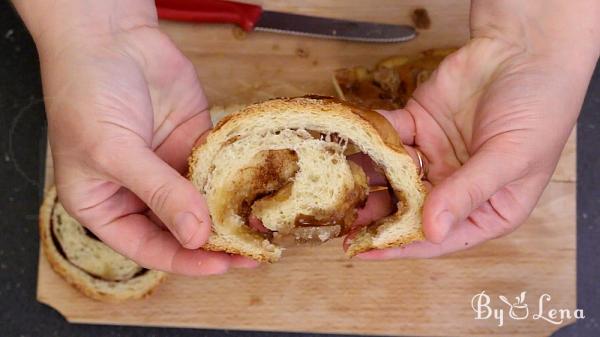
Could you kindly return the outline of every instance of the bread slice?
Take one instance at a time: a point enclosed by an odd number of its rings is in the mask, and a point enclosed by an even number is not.
[[[344,234],[351,230],[353,234],[347,253],[350,257],[371,249],[398,246],[424,238],[421,226],[421,210],[425,194],[416,166],[404,149],[396,132],[384,117],[373,111],[360,108],[329,97],[308,96],[304,97],[275,99],[248,106],[220,121],[203,143],[195,148],[189,160],[189,178],[206,198],[213,223],[212,232],[205,249],[241,254],[262,261],[274,262],[280,258],[283,248],[275,243],[271,237],[284,234],[322,236],[327,240],[333,233]],[[346,148],[352,146],[369,156],[384,172],[398,202],[396,212],[359,230],[349,228],[356,216],[356,209],[364,204],[368,191],[366,177],[360,168],[346,160]],[[257,217],[268,230],[267,234],[253,230],[248,224],[248,216]]]
[[[117,301],[142,298],[147,296],[166,278],[166,273],[145,269],[123,256],[117,253],[96,238],[72,217],[65,210],[57,199],[55,188],[51,188],[46,195],[40,211],[40,231],[41,243],[45,254],[53,269],[69,283],[86,295],[97,300],[110,301]]]

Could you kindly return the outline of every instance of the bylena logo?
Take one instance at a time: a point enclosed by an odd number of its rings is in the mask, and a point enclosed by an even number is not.
[[[473,297],[471,301],[472,308],[475,313],[475,319],[480,320],[495,319],[499,327],[503,326],[506,316],[513,320],[524,320],[529,318],[533,320],[543,320],[551,324],[558,325],[569,319],[585,319],[583,309],[577,309],[573,310],[565,309],[550,308],[551,296],[545,293],[540,296],[537,302],[538,305],[537,310],[532,309],[531,312],[528,304],[526,300],[526,291],[521,292],[518,296],[516,296],[514,302],[510,301],[505,295],[499,295],[498,298],[502,304],[502,307],[494,308],[492,302],[491,297],[483,291]]]

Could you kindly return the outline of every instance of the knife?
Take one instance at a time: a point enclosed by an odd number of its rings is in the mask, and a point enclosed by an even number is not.
[[[407,25],[398,25],[345,20],[287,13],[264,10],[258,5],[221,0],[156,0],[158,17],[162,19],[194,22],[229,23],[237,25],[246,31],[263,31],[332,39],[353,41],[387,43],[408,41],[416,36],[415,28]]]

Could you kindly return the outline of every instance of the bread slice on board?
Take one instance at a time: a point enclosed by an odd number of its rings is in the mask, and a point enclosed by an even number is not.
[[[44,252],[52,268],[69,283],[87,296],[97,300],[108,301],[112,302],[147,297],[166,277],[166,273],[158,271],[145,269],[114,251],[96,238],[72,217],[65,210],[57,199],[56,190],[53,186],[47,193],[40,210],[40,218],[39,222],[41,243]]]
[[[366,197],[364,171],[351,165],[345,156],[347,148],[353,147],[368,155],[384,173],[397,201],[397,209],[394,213],[358,230],[354,229],[347,253],[350,257],[370,249],[400,246],[424,238],[421,225],[421,211],[425,193],[416,165],[403,147],[397,133],[384,117],[373,111],[360,108],[329,97],[307,96],[305,97],[276,99],[250,105],[221,120],[210,133],[204,142],[195,148],[189,160],[189,178],[206,198],[213,223],[211,235],[205,249],[241,254],[262,261],[274,262],[280,258],[283,250],[273,239],[280,234],[303,235],[310,232],[317,236],[334,233],[334,226],[340,226],[339,233],[347,233],[355,215],[355,209],[362,206]],[[250,216],[258,218],[262,223],[264,231],[253,230],[247,221]],[[326,227],[327,231],[315,231],[319,226]]]

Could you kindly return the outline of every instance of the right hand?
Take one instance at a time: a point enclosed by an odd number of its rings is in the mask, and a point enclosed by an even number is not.
[[[573,7],[562,1],[525,1],[473,2],[471,23],[472,39],[468,44],[446,58],[428,80],[418,87],[404,109],[385,114],[400,135],[404,144],[419,149],[428,163],[427,180],[432,185],[423,207],[423,229],[428,241],[417,242],[404,247],[375,250],[359,255],[365,259],[421,258],[435,257],[466,249],[511,232],[524,222],[536,204],[553,173],[562,150],[575,123],[592,73],[600,52],[598,45],[600,34],[598,3],[580,1]],[[582,15],[589,6],[591,14]]]
[[[99,10],[118,10],[118,13],[109,13],[111,26],[108,30],[82,25],[75,25],[57,40],[38,42],[49,127],[49,138],[53,156],[57,190],[61,201],[69,212],[109,246],[145,267],[186,275],[201,275],[223,273],[231,266],[252,267],[255,262],[243,257],[198,249],[206,242],[210,233],[211,221],[204,198],[183,175],[187,167],[187,158],[197,138],[211,127],[207,103],[193,66],[158,28],[153,2],[135,2],[108,5],[98,2],[89,5]],[[128,21],[119,22],[120,16]]]

